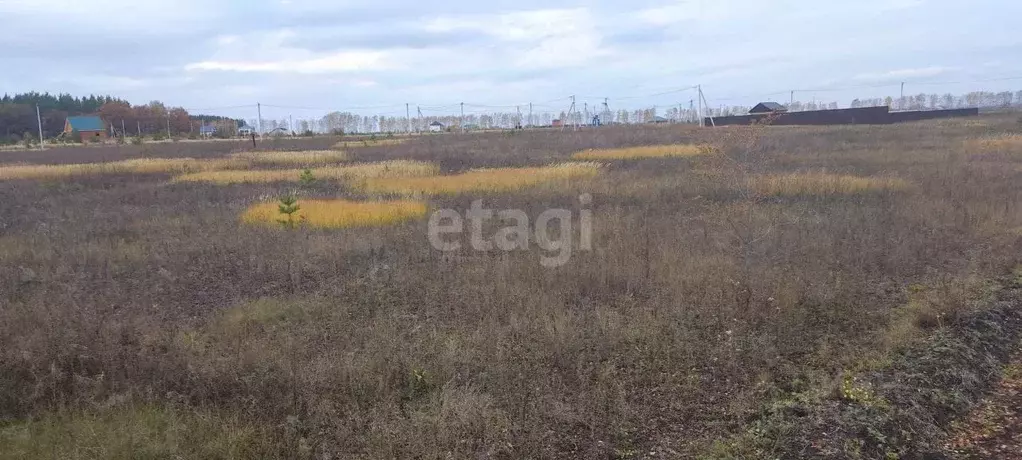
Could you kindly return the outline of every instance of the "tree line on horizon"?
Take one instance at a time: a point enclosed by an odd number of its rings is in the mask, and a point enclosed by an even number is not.
[[[348,112],[332,112],[318,119],[265,119],[248,121],[213,115],[194,115],[179,107],[169,107],[157,100],[138,106],[116,97],[93,95],[78,98],[71,95],[30,92],[0,97],[0,144],[23,142],[26,138],[34,143],[38,138],[36,104],[40,109],[44,139],[52,139],[63,133],[65,118],[76,115],[99,115],[115,135],[140,136],[162,136],[167,134],[168,126],[173,136],[196,136],[202,124],[216,125],[219,135],[233,136],[238,127],[262,125],[264,132],[372,133],[382,132],[426,131],[430,122],[440,122],[446,127],[466,127],[470,129],[505,129],[517,126],[551,126],[557,119],[568,125],[589,125],[598,117],[601,124],[631,124],[661,121],[694,123],[698,121],[697,110],[691,106],[656,106],[631,110],[580,110],[572,113],[543,111],[532,114],[508,112],[457,114],[437,114],[409,119],[401,116],[366,115]],[[854,98],[849,107],[888,106],[895,110],[919,110],[970,107],[1022,107],[1022,92],[997,92],[977,91],[962,95],[922,93],[902,98]],[[704,108],[704,115],[715,117],[746,114],[751,107],[740,105],[720,105]],[[838,109],[839,103],[815,101],[788,103],[790,111]]]
[[[169,107],[158,100],[141,105],[132,105],[128,101],[108,95],[93,95],[78,97],[63,93],[55,95],[47,93],[30,92],[16,95],[4,94],[0,99],[0,144],[7,144],[25,142],[38,142],[39,124],[41,120],[44,139],[55,139],[63,133],[67,117],[81,115],[99,115],[113,135],[140,136],[162,136],[167,134],[168,124],[172,136],[196,135],[201,124],[215,124],[224,131],[230,131],[236,124],[244,125],[245,121],[212,115],[192,115],[182,107]],[[36,107],[38,107],[40,120],[37,119]]]

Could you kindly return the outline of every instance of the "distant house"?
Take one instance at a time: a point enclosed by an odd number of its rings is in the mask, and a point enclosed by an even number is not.
[[[440,132],[444,131],[444,125],[438,121],[432,121],[428,126],[429,131],[432,132]]]
[[[775,102],[762,102],[753,107],[749,112],[749,114],[760,114],[783,113],[787,112],[789,110],[784,106]]]
[[[563,120],[557,119],[553,119],[555,120],[552,120],[551,126],[556,128],[559,127],[563,127],[564,125]]]
[[[203,137],[210,137],[214,136],[217,132],[216,126],[210,125],[204,125],[200,127],[200,135]]]
[[[246,127],[239,127],[237,131],[238,135],[241,136],[246,136],[244,137],[251,136],[254,132],[253,128]]]
[[[667,118],[660,116],[655,116],[650,122],[650,123],[659,124],[665,124],[670,122]]]
[[[66,119],[64,130],[64,134],[70,136],[76,131],[80,137],[81,142],[88,142],[94,140],[103,140],[107,139],[107,133],[105,124],[99,116],[71,116]]]

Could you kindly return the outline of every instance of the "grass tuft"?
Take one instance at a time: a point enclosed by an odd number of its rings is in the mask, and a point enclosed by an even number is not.
[[[424,202],[405,200],[360,202],[345,200],[302,200],[298,203],[300,207],[295,217],[305,225],[315,228],[342,228],[383,226],[423,217],[428,209]],[[267,202],[253,205],[246,210],[241,219],[246,223],[257,225],[280,226],[280,215],[277,202]]]
[[[397,194],[409,196],[428,195],[451,195],[467,192],[496,192],[517,190],[542,183],[591,177],[599,174],[603,164],[592,162],[569,162],[543,167],[509,168],[475,169],[459,174],[443,176],[402,178],[376,178],[368,179],[359,185],[363,190],[372,193]]]
[[[321,180],[333,180],[410,177],[434,175],[440,171],[434,164],[424,162],[404,160],[393,160],[382,162],[355,164],[343,166],[325,167],[310,169],[314,178]],[[283,170],[238,170],[210,171],[184,175],[174,178],[174,182],[207,182],[221,185],[251,183],[299,182],[304,171],[296,169],[287,169]]]
[[[910,183],[902,179],[883,177],[865,177],[850,175],[831,174],[820,172],[811,173],[794,173],[757,176],[749,180],[749,186],[755,192],[763,195],[774,196],[812,196],[851,195],[884,191],[897,191],[904,190],[910,187]]]
[[[623,160],[645,158],[684,157],[691,157],[713,153],[712,147],[703,145],[675,144],[673,145],[659,145],[606,149],[592,149],[578,152],[572,155],[572,159],[585,160]]]

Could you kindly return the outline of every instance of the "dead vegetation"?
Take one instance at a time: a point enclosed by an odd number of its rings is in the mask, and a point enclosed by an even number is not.
[[[731,443],[759,426],[764,409],[798,415],[805,395],[834,395],[842,408],[857,400],[857,414],[886,414],[882,401],[919,401],[917,396],[864,386],[863,369],[889,368],[894,352],[929,339],[957,343],[945,334],[986,305],[988,281],[1022,262],[1022,177],[1017,156],[973,156],[965,141],[1017,128],[1014,117],[986,117],[982,126],[921,123],[877,127],[692,129],[679,127],[613,126],[581,132],[538,131],[433,136],[348,153],[372,172],[312,167],[312,185],[303,184],[300,169],[199,172],[189,180],[123,175],[72,175],[47,181],[0,181],[0,452],[41,459],[89,450],[96,459],[133,456],[229,458],[682,458],[800,444],[828,427],[781,424],[773,443]],[[372,228],[270,228],[241,221],[246,210],[300,186],[303,200],[367,201],[373,174],[443,175],[429,181],[503,168],[538,168],[563,163],[582,150],[677,144],[710,145],[717,154],[609,163],[581,180],[552,181],[524,187],[497,187],[496,174],[472,187],[415,186],[431,208],[465,209],[478,197],[491,209],[521,209],[532,217],[551,207],[574,209],[582,192],[593,195],[593,251],[576,251],[566,265],[551,270],[537,265],[540,248],[511,252],[435,252],[427,241],[425,217]],[[226,158],[235,149],[177,151],[169,144],[154,155]],[[121,153],[84,148],[74,163],[124,160]],[[868,456],[890,445],[819,444]],[[287,149],[326,150],[337,139],[311,139]],[[940,370],[941,353],[923,359],[910,353],[907,360]],[[417,162],[409,170],[384,166],[388,160]],[[922,382],[908,380],[937,398],[946,396]],[[955,353],[954,362],[970,362],[968,353]],[[969,398],[983,385],[969,385]]]

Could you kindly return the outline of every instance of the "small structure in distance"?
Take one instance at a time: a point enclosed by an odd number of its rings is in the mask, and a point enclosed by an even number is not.
[[[787,107],[775,102],[762,102],[753,107],[750,111],[749,109],[749,114],[763,114],[784,113],[788,112]]]
[[[217,132],[216,126],[210,125],[204,125],[200,127],[200,135],[203,137],[210,137],[214,136]]]
[[[444,130],[444,125],[438,121],[432,121],[428,126],[429,132],[443,132]]]
[[[68,136],[77,131],[80,137],[81,142],[88,142],[92,140],[102,141],[107,139],[107,134],[105,124],[99,116],[71,116],[66,119],[64,130],[64,134]]]

